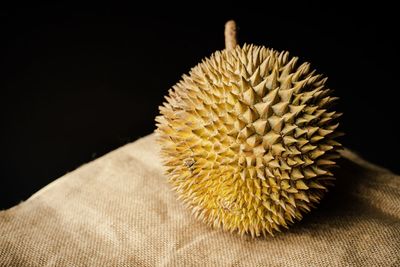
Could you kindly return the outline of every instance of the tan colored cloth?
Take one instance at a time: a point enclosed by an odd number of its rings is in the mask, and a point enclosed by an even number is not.
[[[0,266],[214,266],[400,266],[400,177],[364,161],[348,151],[344,152],[345,157],[338,172],[336,186],[326,197],[319,207],[287,231],[274,237],[253,239],[211,229],[194,219],[175,197],[163,175],[154,135],[150,135],[135,142],[122,147],[65,175],[41,190],[24,203],[0,213]]]

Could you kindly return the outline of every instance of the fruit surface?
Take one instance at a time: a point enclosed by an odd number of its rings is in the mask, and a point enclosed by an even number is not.
[[[340,144],[335,139],[339,134],[336,130],[338,126],[337,119],[341,114],[332,110],[332,103],[338,98],[331,96],[332,91],[325,86],[326,78],[311,70],[309,63],[299,64],[297,56],[290,58],[288,52],[280,52],[260,46],[246,45],[230,50],[218,51],[195,67],[170,90],[165,103],[160,108],[160,116],[156,117],[158,138],[161,148],[161,154],[170,182],[180,198],[192,211],[195,216],[211,226],[234,232],[256,236],[271,234],[302,218],[322,197],[334,178],[330,168],[336,165]]]

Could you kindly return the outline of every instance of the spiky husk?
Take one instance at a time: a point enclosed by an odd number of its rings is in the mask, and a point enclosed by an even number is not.
[[[334,178],[330,168],[336,165],[335,160],[339,157],[337,151],[340,145],[334,138],[338,136],[336,118],[342,115],[331,110],[331,104],[338,98],[330,96],[331,92],[325,85],[326,79],[310,70],[309,63],[297,64],[298,57],[289,58],[288,52],[278,52],[261,46],[246,45],[230,50],[218,51],[195,67],[170,90],[165,103],[160,108],[161,115],[156,118],[162,157],[169,179],[179,196],[191,209],[194,215],[209,225],[241,234],[248,233],[254,237],[273,233],[301,218],[321,199]]]

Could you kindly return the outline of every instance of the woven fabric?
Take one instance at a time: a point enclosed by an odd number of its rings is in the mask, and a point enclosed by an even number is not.
[[[400,266],[400,178],[389,171],[370,164],[349,151],[344,151],[340,169],[336,171],[336,187],[331,189],[321,204],[301,221],[274,237],[252,239],[248,236],[242,237],[210,228],[192,217],[189,211],[184,208],[170,189],[158,156],[158,147],[153,134],[122,147],[61,177],[16,207],[0,212],[0,266],[237,266]]]

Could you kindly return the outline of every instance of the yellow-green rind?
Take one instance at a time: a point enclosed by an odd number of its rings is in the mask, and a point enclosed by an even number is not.
[[[341,134],[336,131],[338,124],[336,120],[341,114],[331,110],[332,103],[337,99],[325,85],[326,79],[310,70],[310,63],[297,64],[298,57],[289,58],[288,52],[280,52],[260,46],[245,45],[231,50],[218,51],[195,67],[170,90],[165,102],[160,108],[161,115],[156,118],[158,138],[161,148],[161,154],[166,171],[173,188],[195,216],[209,225],[240,234],[250,233],[252,237],[271,234],[299,219],[319,202],[334,178],[330,170],[339,156],[337,152],[341,145],[333,139]]]

